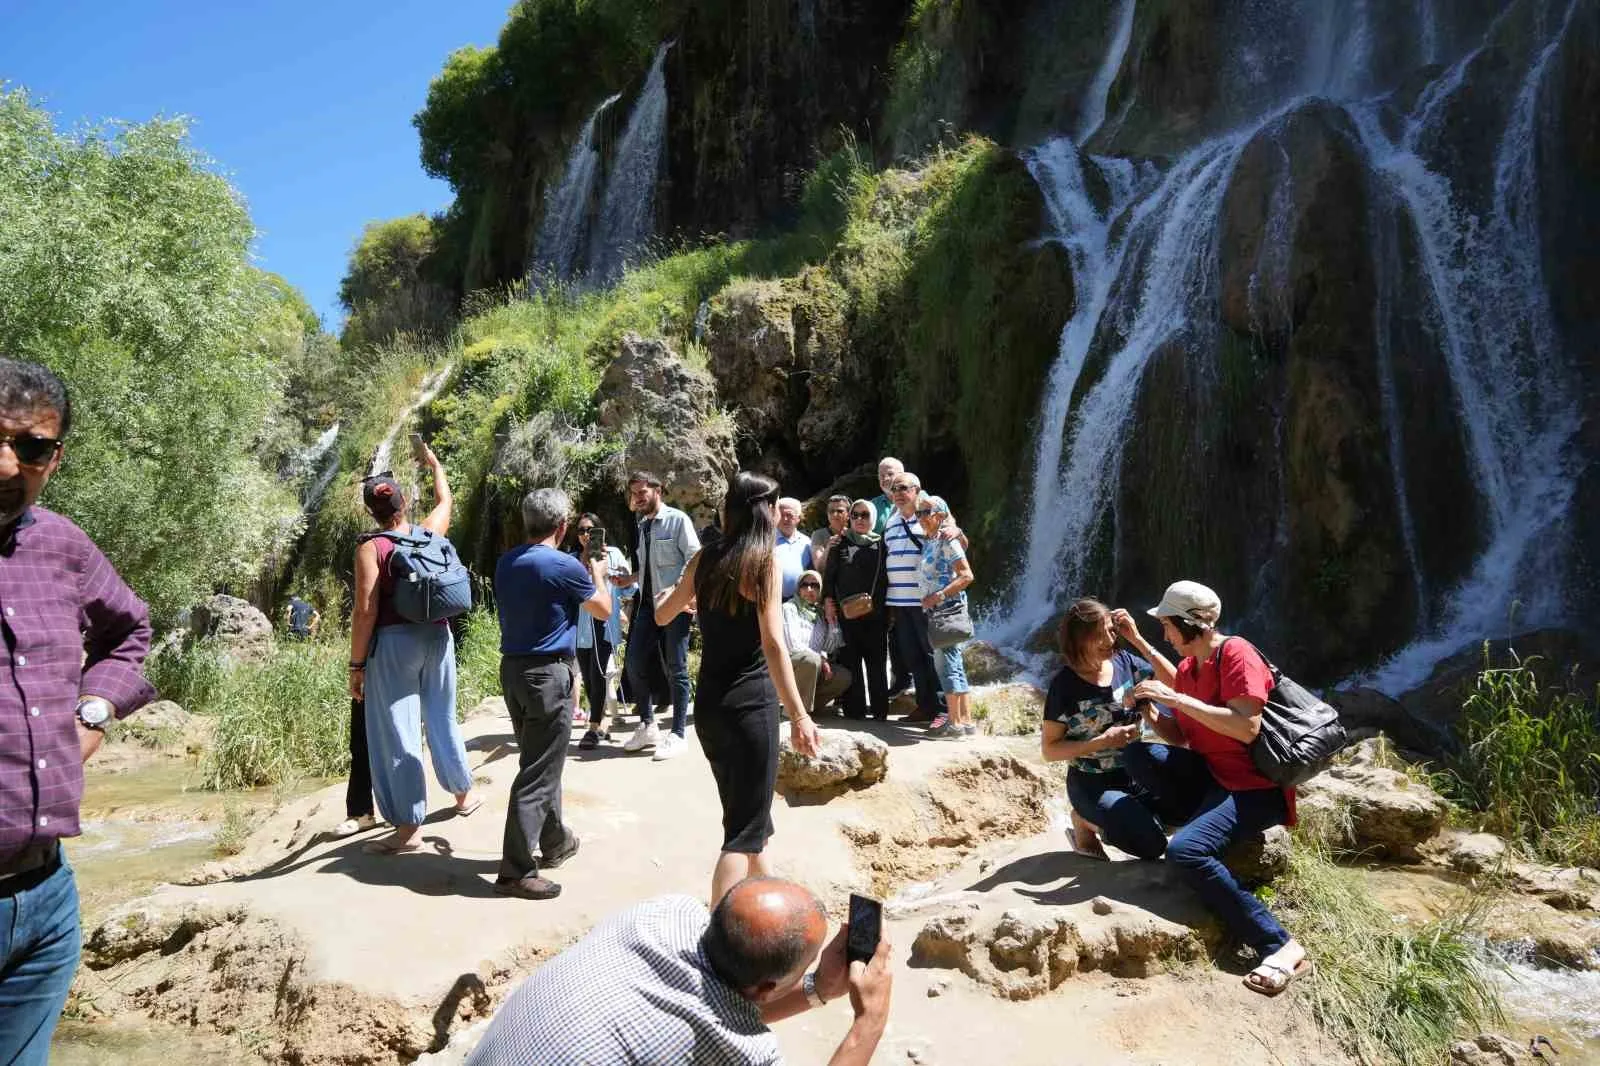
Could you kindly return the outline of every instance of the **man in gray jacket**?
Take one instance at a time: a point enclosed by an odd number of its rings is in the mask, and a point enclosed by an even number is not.
[[[688,514],[662,502],[662,481],[651,472],[637,471],[630,475],[628,486],[629,505],[637,520],[637,543],[634,573],[611,577],[617,587],[641,583],[642,591],[627,642],[624,667],[640,718],[639,726],[623,747],[631,752],[654,746],[656,762],[672,758],[683,752],[690,693],[687,659],[692,616],[686,611],[665,626],[656,625],[652,609],[656,600],[678,582],[690,558],[700,549],[700,542]],[[655,722],[650,680],[650,656],[661,656],[671,688],[673,711],[671,733],[662,736]]]

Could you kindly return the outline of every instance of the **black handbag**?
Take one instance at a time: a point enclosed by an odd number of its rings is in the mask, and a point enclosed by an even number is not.
[[[937,651],[964,643],[973,638],[974,630],[965,598],[958,596],[926,612],[931,646]]]
[[[1272,662],[1261,655],[1272,676],[1273,687],[1263,708],[1258,736],[1248,745],[1253,763],[1261,775],[1283,788],[1295,787],[1326,769],[1348,740],[1337,709],[1282,673]],[[1222,651],[1230,637],[1224,640],[1217,653],[1219,671]]]

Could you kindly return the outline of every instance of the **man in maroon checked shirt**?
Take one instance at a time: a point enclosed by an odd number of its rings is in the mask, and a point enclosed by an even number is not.
[[[107,719],[131,714],[155,695],[140,671],[151,635],[147,610],[85,533],[68,520],[34,505],[59,464],[71,413],[67,392],[58,377],[40,365],[0,357],[0,624],[5,644],[0,650],[0,1063],[43,1066],[80,957],[77,887],[58,840],[78,835],[84,761],[98,749]]]

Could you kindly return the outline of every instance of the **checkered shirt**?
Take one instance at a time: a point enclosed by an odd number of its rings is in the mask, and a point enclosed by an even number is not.
[[[526,979],[501,1008],[466,1066],[759,1066],[782,1063],[776,1040],[761,1018],[759,1009],[714,975],[699,946],[711,917],[703,904],[690,896],[672,895],[652,899],[612,917]]]
[[[76,713],[79,695],[97,695],[111,702],[120,718],[148,703],[155,693],[140,671],[152,635],[146,609],[87,535],[69,520],[37,506],[29,510],[0,540],[0,625],[5,639],[0,647],[0,861],[10,858],[34,841],[78,835],[83,776]]]

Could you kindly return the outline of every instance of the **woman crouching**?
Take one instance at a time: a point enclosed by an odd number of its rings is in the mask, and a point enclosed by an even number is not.
[[[1125,767],[1125,751],[1140,738],[1139,713],[1132,698],[1135,684],[1153,673],[1150,663],[1117,646],[1118,623],[1125,629],[1134,627],[1126,611],[1112,611],[1095,598],[1083,598],[1073,603],[1059,625],[1059,648],[1065,662],[1048,689],[1041,730],[1041,754],[1046,761],[1070,760],[1066,789],[1072,809],[1074,845],[1081,852],[1105,859],[1101,838],[1123,851],[1144,859],[1159,859],[1168,845],[1164,829]]]

